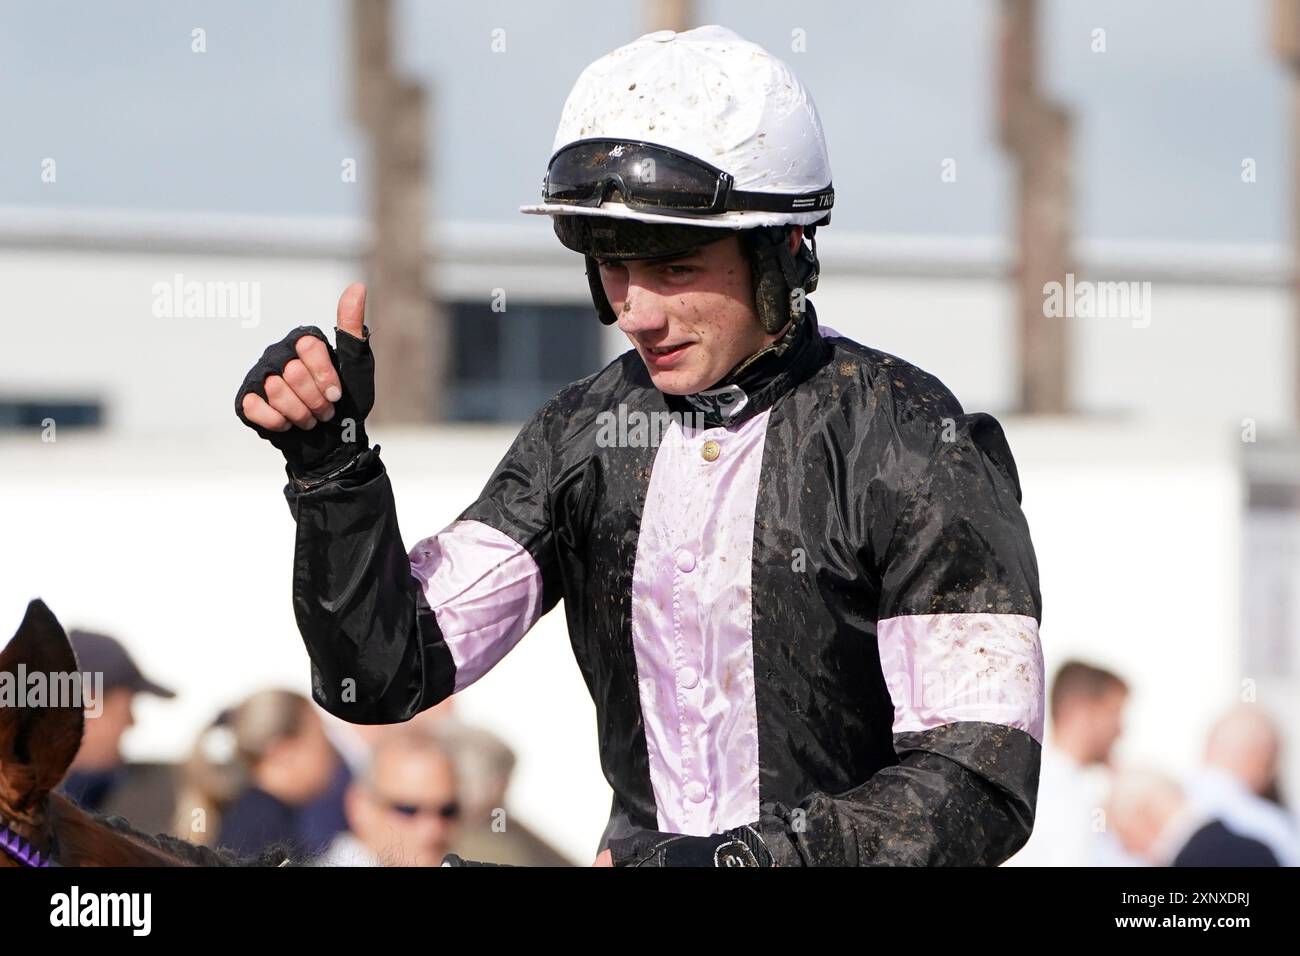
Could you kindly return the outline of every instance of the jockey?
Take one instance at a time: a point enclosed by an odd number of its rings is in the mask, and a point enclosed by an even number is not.
[[[374,398],[374,365],[359,309],[341,304],[336,348],[317,329],[300,329],[267,351],[238,391],[236,413],[286,455],[289,505],[298,525],[292,595],[320,706],[358,724],[403,721],[481,679],[562,597],[574,653],[596,706],[601,762],[614,799],[600,847],[615,865],[735,865],[1000,864],[1027,840],[1034,817],[1044,713],[1039,584],[1015,463],[996,419],[967,412],[935,376],[821,326],[809,297],[818,282],[815,230],[829,223],[834,197],[824,136],[813,100],[787,65],[726,29],[651,32],[588,66],[564,106],[540,202],[521,211],[550,216],[560,242],[583,255],[597,317],[625,333],[632,348],[598,372],[559,391],[524,426],[477,499],[448,528],[405,547],[387,472],[362,427]],[[637,415],[671,417],[650,442],[609,426]]]

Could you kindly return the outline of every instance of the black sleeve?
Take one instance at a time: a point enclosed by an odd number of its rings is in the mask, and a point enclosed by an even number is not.
[[[327,711],[356,724],[403,722],[469,685],[489,670],[560,597],[561,588],[552,555],[544,408],[525,426],[476,501],[451,526],[408,549],[404,546],[389,478],[375,448],[348,474],[305,492],[291,484],[284,490],[297,526],[294,555],[293,598],[296,619],[311,661],[313,697]]]
[[[882,595],[877,631],[882,670],[894,704],[894,747],[898,760],[847,793],[815,793],[794,809],[774,804],[764,808],[778,863],[788,865],[997,865],[1020,848],[1031,832],[1036,801],[1043,723],[1043,661],[1037,633],[1041,610],[1036,562],[1020,502],[1019,478],[999,424],[987,415],[957,415],[948,420],[951,433],[938,440],[927,467],[897,513],[880,569]]]
[[[401,536],[389,477],[376,448],[369,450],[356,472],[303,493],[290,484],[284,490],[297,525],[293,566],[293,602],[296,619],[310,658],[313,697],[324,709],[350,722],[364,724],[401,722],[448,697],[452,690],[455,666],[437,622],[414,576]]]

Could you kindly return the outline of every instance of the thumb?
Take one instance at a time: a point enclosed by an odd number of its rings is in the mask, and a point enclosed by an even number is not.
[[[373,407],[375,396],[374,371],[374,359],[369,340],[364,337],[366,286],[360,282],[354,282],[344,290],[338,302],[335,360],[344,394],[343,417],[353,416],[364,419]]]
[[[365,315],[366,286],[360,282],[354,282],[344,290],[338,302],[336,322],[338,329],[358,339],[363,338]]]

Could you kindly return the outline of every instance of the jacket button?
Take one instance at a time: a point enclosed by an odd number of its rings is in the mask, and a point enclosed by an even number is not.
[[[694,668],[686,667],[681,670],[679,675],[681,684],[684,688],[689,689],[694,688],[699,682],[699,674]]]
[[[704,460],[710,462],[715,461],[720,455],[721,447],[719,442],[711,439],[704,443],[701,450],[701,454]]]
[[[704,800],[706,793],[706,789],[703,783],[693,780],[686,784],[684,791],[686,798],[693,803],[699,803]]]
[[[685,549],[678,549],[676,556],[676,563],[679,570],[684,573],[688,573],[694,569],[696,563],[694,554]]]

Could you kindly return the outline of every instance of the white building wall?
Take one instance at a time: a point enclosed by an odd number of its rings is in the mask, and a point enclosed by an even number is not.
[[[11,295],[3,326],[12,346],[0,352],[0,393],[100,394],[109,402],[110,428],[136,432],[199,427],[225,430],[238,377],[267,345],[298,324],[332,325],[338,293],[361,274],[359,232],[349,224],[244,220],[205,222],[29,217],[14,223],[0,218],[0,275]],[[1288,292],[1273,248],[1135,247],[1111,244],[1083,255],[1079,280],[1150,282],[1150,317],[1070,318],[1074,355],[1072,392],[1080,412],[1202,421],[1237,427],[1248,418],[1263,432],[1292,425],[1293,332]],[[1017,406],[1013,289],[1006,276],[1006,250],[981,240],[905,241],[826,233],[818,241],[826,263],[821,288],[812,297],[824,325],[918,364],[948,383],[967,408],[1003,412]],[[450,224],[434,240],[443,258],[430,265],[432,283],[445,298],[489,302],[502,292],[509,301],[588,303],[581,256],[562,248],[545,227],[492,228]],[[178,274],[186,281],[251,283],[258,291],[256,324],[242,316],[186,318],[154,315],[157,284],[172,284]],[[152,380],[159,394],[189,397],[184,416],[137,383]],[[626,348],[625,338],[614,328],[604,330],[608,359]],[[177,354],[203,357],[189,364],[162,359]],[[382,332],[382,315],[371,319]]]

